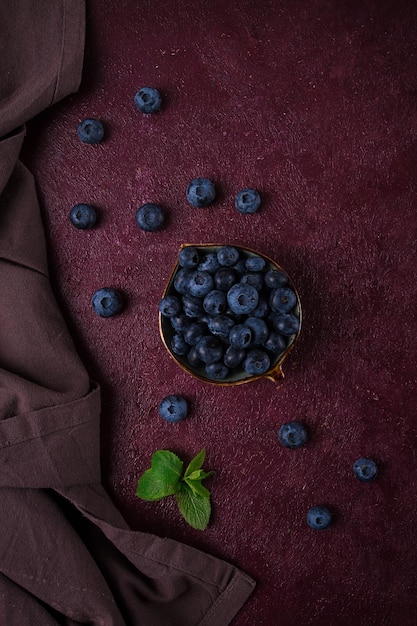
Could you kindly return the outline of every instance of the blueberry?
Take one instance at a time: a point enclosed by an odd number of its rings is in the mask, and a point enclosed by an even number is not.
[[[235,324],[231,329],[229,335],[229,341],[230,345],[239,348],[246,348],[250,346],[252,342],[252,332],[250,328],[242,324]]]
[[[71,222],[76,228],[84,230],[92,228],[95,224],[97,219],[96,210],[90,205],[81,203],[74,206],[70,211],[69,218]]]
[[[94,119],[84,119],[79,125],[77,129],[77,133],[79,138],[83,143],[90,144],[96,144],[102,141],[104,134],[104,128],[102,122],[98,120]]]
[[[307,432],[304,426],[301,422],[293,421],[282,425],[278,433],[278,437],[280,442],[283,446],[287,448],[294,449],[298,448],[306,443],[307,439]]]
[[[247,272],[246,264],[246,260],[244,258],[240,258],[232,267],[239,276],[243,276],[242,275]]]
[[[211,363],[206,365],[205,370],[208,377],[215,380],[223,380],[228,376],[229,372],[229,368],[223,363],[219,362],[214,362],[216,363]]]
[[[257,290],[252,285],[239,283],[232,286],[227,293],[227,298],[228,304],[233,313],[240,314],[249,314],[257,307],[259,300],[259,295]]]
[[[136,222],[139,228],[141,228],[143,231],[154,232],[162,228],[165,221],[165,217],[164,210],[159,205],[148,203],[139,208],[136,213]]]
[[[173,395],[169,395],[164,398],[160,403],[158,408],[160,416],[165,420],[172,423],[177,422],[183,419],[187,416],[188,412],[188,407],[187,402],[184,397]]]
[[[238,211],[243,214],[250,214],[255,213],[258,209],[261,203],[261,199],[259,194],[255,189],[245,188],[238,192],[235,198],[235,206]]]
[[[203,271],[207,271],[213,273],[219,269],[220,265],[217,258],[217,254],[212,252],[204,255],[202,259],[198,265],[198,269]]]
[[[180,313],[180,314],[172,316],[170,319],[171,324],[173,329],[177,332],[184,332],[192,322],[192,321],[189,317],[184,314],[186,313]]]
[[[207,335],[200,338],[196,345],[196,350],[199,357],[204,363],[209,364],[221,360],[223,355],[224,349],[223,345],[220,339],[212,335]]]
[[[218,316],[214,316],[209,319],[208,324],[209,329],[212,334],[217,336],[224,340],[228,339],[230,331],[234,326],[235,323],[233,319],[228,316],[224,315],[220,315]]]
[[[116,289],[110,288],[101,288],[94,293],[91,301],[94,312],[103,318],[107,318],[117,314],[123,309],[123,302],[121,294]]]
[[[267,287],[271,289],[275,289],[287,285],[288,281],[288,276],[283,272],[279,270],[269,270],[265,275],[264,280]]]
[[[330,511],[327,507],[323,506],[313,506],[307,513],[307,523],[309,527],[315,530],[322,530],[326,528],[331,524],[332,520],[332,515]]]
[[[154,88],[148,87],[143,87],[135,94],[134,98],[134,102],[138,110],[143,113],[148,114],[154,113],[158,111],[161,107],[162,101],[161,96],[158,90]]]
[[[192,368],[197,368],[201,366],[202,362],[198,355],[198,354],[196,349],[194,345],[189,351],[187,355],[187,360],[189,364]]]
[[[182,268],[176,272],[174,279],[174,286],[177,292],[182,295],[185,295],[188,291],[189,279],[193,270]]]
[[[250,257],[246,259],[245,264],[245,268],[250,272],[252,271],[257,272],[262,271],[265,267],[266,263],[265,259],[259,256],[253,256],[255,257]]]
[[[199,322],[195,322],[190,324],[185,330],[183,334],[184,339],[186,343],[192,346],[195,346],[198,340],[207,332],[207,328],[206,324]]]
[[[232,246],[221,246],[217,253],[217,259],[221,266],[229,267],[233,265],[238,262],[239,258],[239,253],[237,249]]]
[[[269,303],[273,311],[281,313],[289,313],[293,309],[297,302],[297,298],[295,292],[291,289],[287,287],[280,287],[271,291]]]
[[[362,457],[357,459],[353,465],[353,471],[355,475],[360,481],[365,482],[370,482],[377,476],[378,472],[378,468],[376,464],[372,459]]]
[[[186,342],[182,333],[177,333],[172,336],[171,342],[171,349],[174,354],[181,356],[183,356],[187,354],[190,348]]]
[[[162,298],[159,304],[159,310],[161,314],[165,317],[169,317],[170,318],[176,316],[181,312],[182,308],[181,302],[176,296],[172,295],[167,295]]]
[[[246,355],[245,349],[233,346],[229,346],[226,351],[224,355],[223,361],[227,367],[232,368],[236,367],[241,364]]]
[[[267,339],[262,344],[264,348],[276,354],[281,354],[285,350],[287,343],[285,338],[280,334],[276,332],[272,331],[269,334]]]
[[[262,318],[262,319],[267,317],[270,312],[269,304],[267,299],[263,297],[260,297],[259,300],[257,307],[252,311],[251,315],[255,317]]]
[[[211,290],[204,298],[203,303],[203,307],[206,312],[210,315],[220,315],[226,311],[227,307],[227,300],[226,293],[222,291],[218,290]]]
[[[230,268],[221,268],[217,270],[214,276],[214,284],[216,289],[227,292],[235,283],[237,278],[234,270]]]
[[[203,314],[202,299],[190,294],[186,294],[182,296],[183,310],[185,314],[189,317],[201,317]]]
[[[213,288],[214,284],[213,277],[208,272],[196,270],[190,275],[188,283],[188,289],[191,295],[196,296],[201,298],[207,295]]]
[[[300,325],[300,321],[295,315],[291,314],[277,314],[272,317],[272,323],[274,330],[281,334],[285,336],[290,336],[297,333],[299,329]]]
[[[248,284],[254,287],[259,291],[263,288],[264,282],[264,275],[259,272],[250,272],[242,275],[240,282],[243,284]]]
[[[186,246],[180,250],[178,257],[178,262],[181,267],[189,269],[194,269],[198,266],[200,259],[199,253],[197,249],[193,246]]]
[[[265,321],[260,318],[249,316],[244,323],[245,326],[249,327],[252,333],[252,344],[261,344],[267,340],[269,334],[269,330],[267,325]]]
[[[253,375],[261,375],[267,372],[270,367],[270,359],[266,352],[256,349],[248,352],[243,364],[244,369],[248,374]]]
[[[191,205],[195,207],[204,207],[210,205],[214,201],[216,193],[214,185],[208,178],[195,178],[188,184],[186,192],[186,198]]]

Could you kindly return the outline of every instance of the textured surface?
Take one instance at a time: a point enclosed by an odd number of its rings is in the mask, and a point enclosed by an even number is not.
[[[411,625],[416,621],[415,487],[416,325],[415,243],[417,232],[415,171],[417,122],[416,35],[417,12],[413,2],[262,2],[124,1],[105,3],[89,0],[85,73],[79,93],[35,120],[28,129],[25,158],[37,178],[47,231],[51,277],[72,334],[92,376],[103,385],[102,454],[104,478],[114,499],[133,528],[184,541],[235,563],[258,580],[258,589],[233,622],[237,625]],[[157,306],[181,242],[223,241],[252,247],[277,260],[292,276],[303,302],[304,326],[299,343],[283,366],[287,377],[279,390],[267,380],[232,388],[218,388],[195,380],[177,367],[166,352],[158,335]],[[207,452],[206,467],[217,471],[210,481],[214,510],[211,526],[203,533],[190,529],[179,517],[174,502],[145,504],[134,497],[137,480],[156,448],[168,448],[189,459],[205,445]],[[124,314],[106,321],[93,315],[90,297],[102,285],[122,289],[128,304]],[[206,176],[215,181],[220,197],[212,208],[194,209],[185,202],[185,186],[195,176]],[[156,411],[160,398],[170,393],[185,394],[193,407],[188,421],[174,425],[163,422]],[[146,234],[135,226],[135,210],[145,202],[162,203],[170,217],[165,230]],[[289,420],[304,420],[312,434],[306,447],[293,451],[281,448],[276,437],[279,426]],[[164,95],[164,108],[157,116],[144,116],[135,110],[132,97],[142,85],[156,86]],[[70,208],[81,201],[97,206],[100,222],[93,231],[79,232],[67,221]],[[264,205],[257,215],[240,216],[233,206],[234,194],[245,185],[261,191]],[[75,130],[84,117],[99,117],[106,125],[106,140],[98,146],[82,145]],[[335,525],[322,532],[311,531],[304,522],[307,508],[324,502],[335,512]],[[364,454],[377,460],[381,475],[373,484],[363,485],[351,473],[353,461]]]

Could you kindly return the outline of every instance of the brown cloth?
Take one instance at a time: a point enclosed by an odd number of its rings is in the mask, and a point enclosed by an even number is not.
[[[0,432],[0,624],[10,626],[64,624],[169,626],[228,625],[255,587],[252,579],[229,564],[174,541],[130,530],[101,485],[99,453],[100,391],[91,383],[75,349],[50,288],[43,230],[32,176],[18,159],[25,133],[24,123],[47,107],[79,87],[83,56],[85,8],[82,0],[15,0],[0,4]]]

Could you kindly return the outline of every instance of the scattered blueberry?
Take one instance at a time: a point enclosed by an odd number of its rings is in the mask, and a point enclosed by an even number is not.
[[[307,513],[307,523],[309,527],[315,530],[321,530],[327,528],[331,524],[332,520],[332,515],[330,511],[327,507],[323,506],[313,506]]]
[[[143,113],[147,114],[151,114],[157,112],[161,107],[162,101],[161,96],[158,90],[154,88],[148,87],[143,87],[135,94],[134,99],[135,104],[138,110]]]
[[[77,129],[77,133],[79,138],[83,143],[90,144],[96,144],[102,141],[104,134],[104,128],[102,122],[96,119],[84,119],[79,125]]]
[[[353,465],[353,471],[355,475],[360,481],[365,482],[370,482],[377,476],[378,472],[378,468],[376,464],[372,459],[362,457],[357,459]]]
[[[97,217],[95,208],[90,205],[81,203],[74,206],[70,211],[69,218],[72,224],[77,228],[83,230],[92,228],[95,225]]]
[[[187,185],[186,195],[188,202],[195,207],[205,207],[213,203],[216,194],[214,185],[208,178],[195,178]]]
[[[107,318],[115,315],[121,311],[123,307],[123,300],[120,292],[113,288],[101,288],[94,293],[91,301],[94,312],[98,315],[104,318]]]
[[[278,435],[279,440],[282,445],[287,448],[294,449],[298,448],[305,444],[307,440],[307,432],[304,426],[301,422],[293,421],[282,425],[279,430]]]
[[[238,192],[235,198],[235,206],[238,211],[243,214],[251,214],[256,212],[260,206],[261,200],[259,193],[255,189],[245,188]]]
[[[248,352],[243,364],[245,371],[250,375],[261,375],[265,373],[269,370],[270,366],[270,359],[266,352],[261,350],[255,349]]]
[[[161,417],[168,422],[172,423],[177,422],[183,419],[187,416],[188,412],[188,406],[187,402],[184,397],[173,395],[169,395],[164,398],[160,403],[158,409]]]
[[[257,307],[259,300],[259,295],[257,289],[248,284],[243,284],[239,283],[232,286],[227,293],[227,298],[228,304],[233,313],[240,314],[249,314]]]
[[[139,227],[144,231],[153,232],[161,229],[165,221],[165,217],[164,210],[159,205],[148,203],[139,208],[136,213],[136,222]]]

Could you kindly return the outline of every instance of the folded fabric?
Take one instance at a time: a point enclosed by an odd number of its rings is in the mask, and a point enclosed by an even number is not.
[[[25,133],[24,124],[36,114],[78,88],[82,70],[85,10],[82,0],[14,0],[0,6],[0,34],[4,49],[0,61],[0,482],[2,505],[0,512],[0,624],[13,625],[84,624],[166,626],[227,625],[252,592],[255,581],[230,564],[175,541],[130,530],[101,484],[99,438],[100,414],[100,389],[91,382],[74,346],[53,295],[49,281],[43,228],[32,175],[18,159]]]

